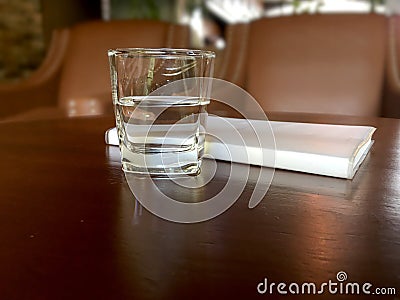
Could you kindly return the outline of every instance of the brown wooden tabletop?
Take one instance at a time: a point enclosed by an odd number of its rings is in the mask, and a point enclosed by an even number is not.
[[[83,118],[7,123],[0,124],[0,299],[271,299],[351,299],[359,297],[340,294],[333,295],[325,289],[323,295],[281,295],[275,288],[272,293],[259,294],[257,287],[260,282],[287,283],[286,290],[291,283],[314,283],[318,286],[330,280],[335,282],[339,271],[345,272],[349,278],[343,282],[372,283],[369,291],[374,292],[376,288],[395,288],[397,295],[359,295],[360,299],[400,299],[400,120],[378,118],[310,117],[299,115],[295,116],[276,116],[277,119],[353,124],[373,125],[379,128],[373,137],[376,141],[353,181],[285,171],[276,171],[271,187],[261,203],[252,210],[246,206],[256,179],[251,177],[238,201],[223,214],[209,221],[193,224],[179,224],[163,220],[144,209],[134,198],[126,182],[120,164],[110,157],[110,148],[104,144],[104,131],[115,124],[112,117]],[[230,163],[219,162],[217,174],[210,185],[196,193],[211,194],[222,187],[226,181],[224,170]],[[175,187],[167,182],[163,188],[172,193]],[[182,197],[189,196],[192,191],[183,192]]]

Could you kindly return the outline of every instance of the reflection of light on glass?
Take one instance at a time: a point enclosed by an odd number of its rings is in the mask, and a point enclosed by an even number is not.
[[[143,209],[141,204],[135,199],[134,202],[134,214],[132,220],[132,224],[135,225],[139,223],[139,219],[142,214],[142,209]]]
[[[204,32],[201,8],[196,8],[193,12],[190,21],[190,25],[192,33],[192,37],[193,39],[192,44],[197,47],[203,47],[204,45]]]

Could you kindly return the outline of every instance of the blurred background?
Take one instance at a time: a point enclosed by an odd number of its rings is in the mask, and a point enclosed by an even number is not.
[[[212,47],[222,50],[225,46],[224,29],[227,24],[242,23],[251,21],[263,17],[275,18],[286,15],[301,14],[335,13],[339,12],[372,13],[392,15],[400,12],[400,0],[394,0],[96,0],[0,0],[0,82],[15,82],[26,77],[39,66],[45,54],[53,29],[70,26],[78,22],[94,19],[112,20],[117,19],[155,19],[168,21],[181,24],[189,24],[192,32],[191,39],[191,46],[195,48]]]

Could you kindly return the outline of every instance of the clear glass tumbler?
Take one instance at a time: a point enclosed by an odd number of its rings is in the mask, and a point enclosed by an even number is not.
[[[215,54],[210,51],[183,49],[167,49],[127,48],[108,50],[112,89],[112,95],[121,153],[123,171],[162,177],[174,175],[199,174],[201,161],[204,150],[205,130],[207,115],[206,107],[210,100],[211,87]]]

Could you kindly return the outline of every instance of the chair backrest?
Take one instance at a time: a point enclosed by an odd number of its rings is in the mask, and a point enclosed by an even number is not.
[[[387,59],[385,93],[384,97],[382,115],[386,117],[400,118],[400,15],[393,15],[389,17],[388,36]]]
[[[381,96],[384,75],[385,57],[387,33],[387,22],[386,17],[372,14],[364,15],[339,14],[337,15],[304,15],[276,18],[266,18],[255,21],[250,24],[247,52],[247,60],[244,70],[246,77],[245,87],[259,102],[265,111],[318,113],[368,116],[380,115]]]
[[[170,47],[185,48],[189,46],[189,31],[187,27],[159,21],[141,20],[125,20],[123,21],[94,21],[78,24],[70,29],[68,46],[61,75],[58,99],[60,107],[64,109],[69,116],[82,115],[100,114],[112,109],[111,90],[107,50],[112,48],[133,47]]]
[[[231,82],[241,87],[244,87],[245,73],[243,72],[246,62],[246,53],[249,28],[248,23],[236,23],[234,24],[228,24],[225,29],[225,37],[226,45],[222,53],[217,54],[217,58],[215,72],[215,77]]]

